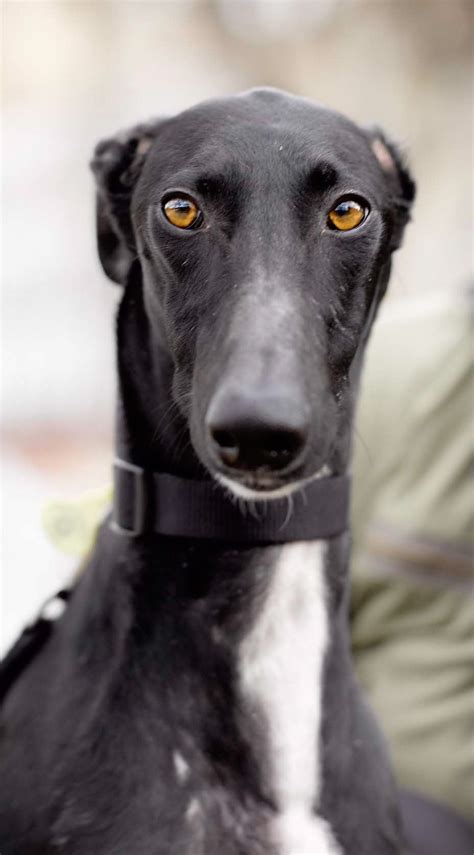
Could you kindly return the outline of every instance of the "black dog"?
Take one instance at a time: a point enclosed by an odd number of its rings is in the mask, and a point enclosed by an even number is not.
[[[142,126],[97,146],[92,166],[97,180],[99,252],[106,274],[125,287],[118,317],[119,402],[117,435],[119,462],[115,518],[102,526],[95,549],[64,614],[41,649],[13,685],[3,707],[1,850],[3,855],[390,855],[401,852],[395,794],[380,738],[353,677],[346,624],[348,536],[311,517],[313,489],[321,509],[341,506],[324,491],[343,483],[349,463],[352,417],[363,348],[389,277],[391,254],[399,245],[415,189],[396,149],[377,131],[366,131],[334,112],[277,91],[259,90],[203,104],[172,118]],[[164,498],[152,512],[167,534],[146,529],[145,483],[155,473],[168,473]],[[264,520],[284,503],[286,518],[270,535]],[[191,510],[172,498],[182,482]],[[305,518],[319,535],[303,539]]]

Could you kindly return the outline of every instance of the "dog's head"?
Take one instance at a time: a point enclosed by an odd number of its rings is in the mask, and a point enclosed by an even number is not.
[[[100,259],[109,278],[130,288],[141,287],[153,345],[165,346],[173,363],[173,396],[188,425],[194,450],[205,467],[239,496],[279,496],[321,473],[339,470],[347,453],[350,420],[361,352],[389,276],[391,252],[399,246],[414,196],[414,186],[396,148],[377,130],[367,131],[338,114],[305,100],[272,90],[256,90],[240,96],[207,102],[171,118],[144,125],[97,145],[93,165],[98,187],[98,230]]]

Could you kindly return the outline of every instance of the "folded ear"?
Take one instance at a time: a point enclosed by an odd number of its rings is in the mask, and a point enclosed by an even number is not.
[[[411,208],[416,194],[416,186],[410,174],[404,155],[398,146],[390,140],[380,128],[372,127],[367,130],[372,151],[384,173],[392,195],[391,202],[394,213],[394,218],[391,249],[395,250],[400,246],[405,225],[409,221]]]
[[[95,176],[97,189],[97,237],[99,257],[106,275],[118,284],[125,285],[132,262],[137,256],[130,212],[132,194],[149,150],[153,142],[162,120],[138,125],[131,129],[98,143],[94,151],[91,168]]]

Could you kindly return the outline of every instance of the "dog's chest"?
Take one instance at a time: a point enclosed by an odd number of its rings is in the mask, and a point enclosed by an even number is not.
[[[326,603],[324,566],[325,546],[322,541],[287,544],[282,548],[273,569],[268,591],[252,627],[242,642],[239,661],[240,687],[243,704],[263,719],[267,735],[266,756],[262,773],[268,778],[266,782],[278,808],[278,814],[272,825],[271,834],[277,851],[283,855],[337,855],[340,851],[326,822],[317,813],[321,785],[320,734],[322,699],[323,664],[328,640],[328,623]]]
[[[114,712],[114,722],[99,739],[103,758],[97,761],[97,751],[78,754],[71,740],[74,761],[70,766],[82,787],[69,804],[64,806],[55,829],[56,840],[67,841],[72,855],[93,851],[105,855],[115,855],[119,851],[165,855],[173,851],[185,855],[308,855],[342,855],[326,822],[317,813],[321,787],[320,733],[323,665],[328,639],[323,542],[288,544],[275,551],[277,563],[268,570],[268,584],[239,643],[223,646],[211,635],[209,651],[231,650],[232,664],[239,669],[238,693],[239,727],[234,729],[228,706],[225,720],[210,714],[202,699],[208,697],[210,682],[195,683],[196,673],[176,667],[171,707],[164,686],[152,681],[160,672],[151,658],[132,692],[123,697],[119,715],[113,699],[100,714],[101,721]],[[252,795],[258,787],[243,788],[242,772],[231,764],[243,749],[251,752],[258,768],[249,763],[250,773],[259,775],[278,810],[270,809],[265,801]],[[209,736],[211,727],[219,728],[219,746],[229,747],[227,766],[215,765],[213,753],[203,746],[201,731]],[[264,743],[252,744],[254,721],[263,723]],[[112,786],[105,772],[113,758],[114,773]],[[96,746],[97,718],[93,717],[91,736]],[[240,729],[246,734],[240,750],[236,752]],[[104,827],[103,817],[117,817],[111,825]],[[70,771],[64,782],[64,791],[70,789]],[[96,781],[97,791],[90,793],[91,779]],[[206,709],[205,721],[199,718]]]

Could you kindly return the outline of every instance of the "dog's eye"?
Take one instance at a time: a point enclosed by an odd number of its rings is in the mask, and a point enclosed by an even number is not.
[[[185,197],[173,197],[164,202],[162,206],[163,212],[167,220],[174,226],[183,229],[189,229],[198,225],[201,221],[202,217],[202,213],[197,205],[192,199]]]
[[[353,199],[348,199],[339,202],[328,214],[328,223],[330,227],[340,231],[349,231],[359,226],[368,215],[368,208],[362,203]]]

